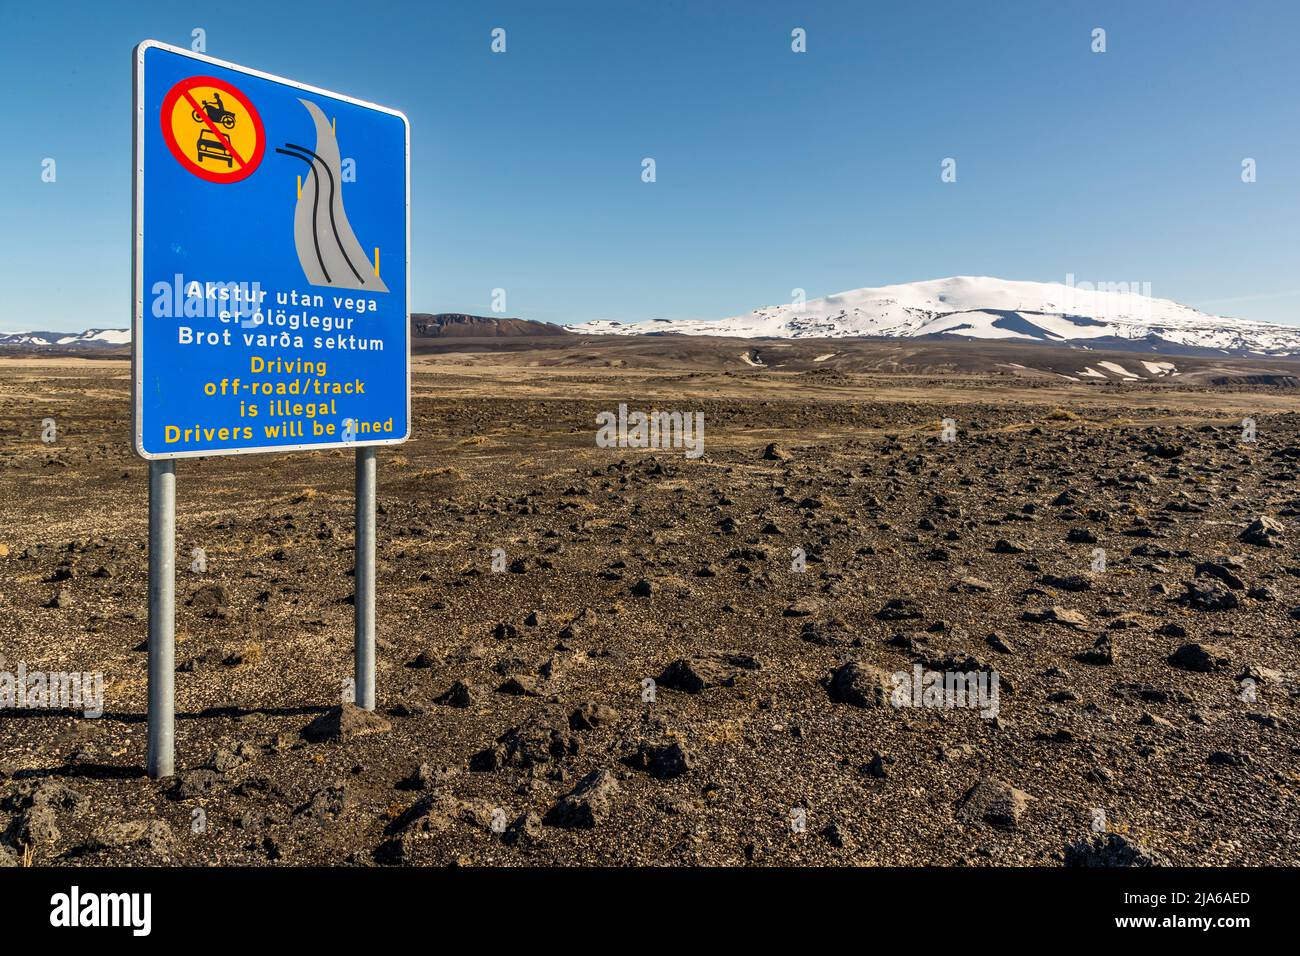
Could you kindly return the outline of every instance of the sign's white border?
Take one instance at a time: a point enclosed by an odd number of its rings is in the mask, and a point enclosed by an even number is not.
[[[132,190],[133,253],[132,258],[132,311],[133,444],[137,455],[147,460],[167,460],[179,458],[351,448],[400,444],[410,437],[411,425],[410,238],[410,123],[406,115],[400,111],[311,86],[152,40],[144,40],[133,50],[133,126],[134,176]],[[398,117],[405,126],[406,309],[404,323],[406,362],[406,431],[402,436],[384,439],[220,449],[190,450],[171,453],[150,453],[143,448],[143,391],[142,387],[144,298],[143,265],[144,132],[145,128],[144,62],[145,50],[155,48],[195,60]]]

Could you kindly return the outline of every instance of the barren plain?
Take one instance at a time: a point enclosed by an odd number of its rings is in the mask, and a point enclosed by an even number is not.
[[[0,671],[102,672],[103,716],[39,707],[0,709],[0,864],[686,865],[1294,864],[1300,861],[1300,501],[1296,361],[1175,360],[1183,376],[1096,384],[1069,380],[1080,354],[996,352],[984,363],[890,358],[871,344],[798,342],[788,363],[774,344],[666,340],[576,344],[446,342],[416,356],[414,439],[379,453],[379,708],[372,716],[342,703],[352,668],[352,457],[344,452],[189,460],[178,463],[177,777],[145,777],[147,468],[129,449],[129,362],[45,356],[0,361]],[[595,447],[595,415],[619,408],[704,413],[705,451]],[[895,706],[890,679],[916,670],[998,677],[996,715],[961,706]],[[45,418],[57,422],[57,441],[41,441]]]

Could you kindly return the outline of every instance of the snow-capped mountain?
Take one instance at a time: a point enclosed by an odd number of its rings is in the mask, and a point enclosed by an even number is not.
[[[0,346],[25,346],[34,347],[57,346],[65,347],[74,346],[109,346],[130,344],[132,332],[128,329],[91,329],[80,333],[27,331],[10,333],[0,332]]]
[[[591,334],[668,334],[789,338],[830,338],[872,336],[905,337],[944,335],[983,339],[1004,339],[1063,344],[1083,348],[1123,348],[1162,352],[1287,355],[1300,353],[1300,328],[1209,315],[1172,301],[1141,294],[1134,284],[1113,284],[1099,291],[1087,284],[1071,285],[964,276],[850,291],[805,302],[760,308],[746,315],[717,320],[660,320],[631,324],[602,320],[570,326],[572,332]]]

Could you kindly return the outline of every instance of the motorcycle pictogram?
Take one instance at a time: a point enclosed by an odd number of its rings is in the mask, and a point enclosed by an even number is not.
[[[219,93],[214,92],[212,100],[203,100],[201,105],[208,118],[215,124],[219,124],[228,129],[234,128],[236,121],[236,115],[225,108]],[[192,110],[192,116],[195,122],[202,122],[203,118],[198,110]]]
[[[199,163],[206,157],[225,162],[228,167],[232,166],[233,161],[227,145],[219,134],[215,136],[211,134],[202,114],[197,110],[192,110],[192,117],[196,123],[204,124],[200,130],[196,146],[196,158]],[[226,109],[219,93],[214,91],[212,100],[205,100],[201,103],[204,113],[213,126],[218,124],[227,129],[233,129],[236,123],[236,113]]]

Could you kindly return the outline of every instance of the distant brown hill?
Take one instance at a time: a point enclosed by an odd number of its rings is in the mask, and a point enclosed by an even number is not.
[[[430,314],[425,313],[411,313],[412,335],[417,338],[495,338],[531,336],[567,336],[571,334],[563,326],[532,320],[513,318],[497,318],[455,313]]]

